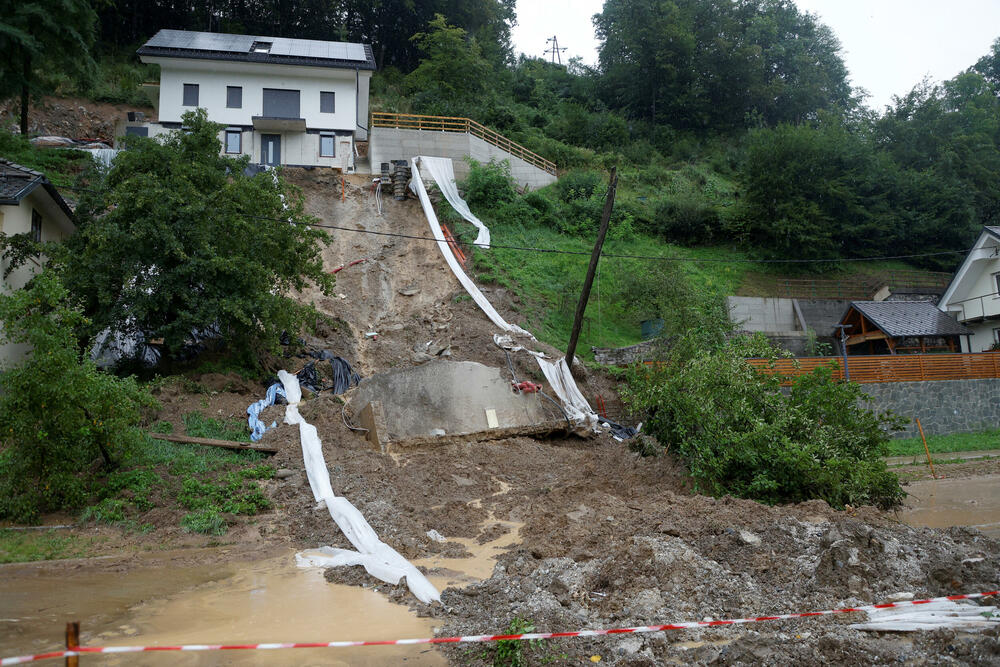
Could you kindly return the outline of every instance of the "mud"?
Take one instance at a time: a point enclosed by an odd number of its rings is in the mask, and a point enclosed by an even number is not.
[[[986,475],[967,479],[946,478],[916,481],[907,486],[906,510],[901,513],[902,520],[910,524],[935,528],[943,528],[951,526],[971,526],[995,538],[1000,538],[1000,475]]]

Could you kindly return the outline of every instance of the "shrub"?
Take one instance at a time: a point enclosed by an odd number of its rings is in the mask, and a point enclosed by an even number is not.
[[[834,382],[829,368],[820,368],[795,380],[787,396],[780,391],[779,379],[758,373],[745,359],[746,349],[739,338],[714,351],[702,349],[686,359],[676,355],[657,369],[637,368],[631,372],[624,396],[629,406],[649,412],[646,429],[686,463],[698,490],[717,496],[728,494],[772,504],[821,498],[834,507],[872,504],[886,509],[899,504],[904,495],[895,476],[880,457],[887,451],[887,429],[899,429],[901,421],[890,413],[876,414],[857,405],[863,394],[857,384]]]
[[[498,162],[493,161],[483,164],[469,158],[468,162],[470,169],[469,175],[462,184],[465,199],[473,210],[490,210],[498,208],[501,204],[514,201],[517,195],[510,173],[510,167],[508,161]]]
[[[81,507],[86,501],[96,472],[117,468],[141,441],[140,423],[143,408],[154,406],[156,401],[131,378],[121,379],[100,371],[91,360],[78,351],[74,330],[85,322],[81,313],[67,305],[67,292],[52,271],[46,269],[25,287],[9,295],[0,295],[0,343],[28,344],[32,350],[19,365],[3,368],[0,374],[0,517],[23,521],[35,520],[40,512]]]
[[[712,204],[693,194],[683,193],[677,196],[659,201],[654,210],[655,229],[669,241],[684,244],[705,244],[711,241],[720,226],[720,220],[718,212]]]

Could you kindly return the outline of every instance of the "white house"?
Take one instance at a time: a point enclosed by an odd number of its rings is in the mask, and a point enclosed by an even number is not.
[[[235,156],[251,155],[251,162],[272,165],[339,167],[346,170],[354,166],[354,141],[367,140],[369,81],[376,66],[370,45],[364,44],[172,30],[162,29],[136,52],[143,62],[160,65],[158,121],[129,120],[124,129],[125,133],[151,136],[180,127],[183,112],[203,107],[212,121],[225,125],[220,134],[224,153]]]
[[[53,185],[41,173],[0,158],[0,231],[8,237],[19,234],[29,234],[34,241],[59,241],[74,233],[76,227],[71,209]],[[0,255],[0,291],[6,294],[23,287],[41,267],[41,258],[32,258],[10,273],[6,278],[1,277],[7,272],[9,262]],[[0,366],[7,362],[19,359],[27,351],[23,345],[0,345]]]
[[[952,315],[960,322],[973,331],[968,345],[963,345],[963,352],[977,352],[989,350],[995,343],[1000,342],[1000,227],[985,226],[977,241],[955,274],[938,304],[939,309]]]

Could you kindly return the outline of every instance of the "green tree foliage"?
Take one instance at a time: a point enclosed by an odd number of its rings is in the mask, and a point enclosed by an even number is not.
[[[34,520],[40,512],[81,507],[87,501],[92,473],[117,467],[137,444],[142,434],[138,428],[143,409],[156,403],[132,378],[123,379],[100,372],[91,360],[79,353],[74,331],[85,323],[82,313],[69,305],[68,294],[53,271],[45,270],[31,281],[29,285],[8,295],[0,294],[0,343],[30,346],[30,352],[22,363],[0,370],[0,517],[24,521]]]
[[[686,129],[727,132],[745,126],[749,119],[759,118],[768,124],[802,121],[821,109],[846,108],[854,104],[845,67],[839,55],[840,45],[833,33],[810,15],[801,13],[790,0],[608,0],[594,19],[600,44],[601,91],[608,106],[626,111],[631,116]]]
[[[20,129],[22,136],[28,133],[28,98],[37,95],[43,90],[39,71],[58,70],[84,80],[93,73],[94,61],[90,53],[95,37],[96,16],[89,0],[0,0],[0,51],[3,55],[4,65],[0,69],[0,99],[21,96]]]
[[[271,171],[250,178],[242,173],[248,158],[234,160],[220,156],[219,126],[207,121],[204,110],[183,115],[186,131],[167,134],[162,140],[129,137],[128,150],[118,156],[90,216],[86,215],[79,233],[68,242],[70,261],[66,263],[67,280],[93,320],[92,333],[106,328],[127,336],[138,333],[148,339],[163,338],[168,357],[175,356],[194,332],[218,331],[234,352],[246,352],[275,346],[282,331],[297,332],[316,312],[286,295],[291,290],[301,290],[311,281],[328,293],[333,279],[323,272],[320,251],[326,233],[299,223],[313,221],[303,213],[302,197]]]
[[[888,508],[899,504],[904,495],[894,474],[888,471],[882,458],[889,442],[885,429],[899,428],[899,420],[890,414],[875,414],[858,406],[862,393],[857,384],[834,382],[829,369],[820,369],[796,379],[788,396],[779,391],[779,379],[758,373],[744,358],[749,354],[762,354],[765,341],[736,339],[717,349],[681,344],[668,361],[655,370],[643,367],[632,370],[624,396],[629,406],[649,412],[645,429],[685,462],[700,491],[717,496],[729,494],[771,504],[821,499],[836,507],[870,505]]]
[[[472,115],[474,109],[483,104],[493,72],[489,64],[482,55],[477,40],[469,38],[464,29],[448,24],[444,15],[438,14],[429,23],[427,32],[418,32],[411,38],[424,56],[417,67],[406,77],[405,84],[415,109],[424,113],[458,116]]]

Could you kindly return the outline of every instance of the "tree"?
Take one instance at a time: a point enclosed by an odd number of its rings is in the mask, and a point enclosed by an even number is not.
[[[0,50],[6,62],[0,70],[0,99],[20,95],[20,131],[22,135],[28,135],[28,98],[38,94],[38,71],[57,70],[85,80],[92,75],[95,64],[90,52],[95,38],[96,16],[88,0],[0,0]]]
[[[324,273],[320,249],[326,233],[307,224],[314,220],[304,214],[301,194],[290,191],[278,174],[269,171],[252,177],[243,174],[249,158],[235,160],[220,156],[219,125],[209,122],[203,109],[183,115],[186,131],[171,133],[161,140],[128,137],[127,150],[119,154],[90,215],[86,213],[79,233],[70,239],[68,247],[72,261],[66,263],[67,281],[93,321],[92,334],[105,328],[128,337],[163,338],[168,358],[176,358],[195,333],[217,332],[233,351],[244,352],[276,347],[282,330],[295,334],[317,311],[287,296],[313,282],[328,294],[333,278]]]
[[[429,22],[427,31],[414,34],[411,38],[424,56],[417,67],[406,77],[405,84],[413,99],[414,105],[419,111],[427,113],[442,113],[446,115],[472,115],[472,109],[482,105],[489,90],[492,68],[483,56],[476,40],[469,38],[465,30],[448,23],[444,15],[438,14]]]
[[[80,507],[88,497],[91,471],[108,470],[120,464],[141,439],[139,426],[143,409],[156,404],[148,392],[139,388],[133,378],[123,379],[99,371],[93,362],[79,352],[74,331],[86,321],[80,311],[69,305],[68,293],[54,271],[46,269],[25,287],[8,295],[0,294],[0,343],[28,345],[31,349],[24,361],[17,366],[0,368],[0,517],[30,522],[39,512]]]

